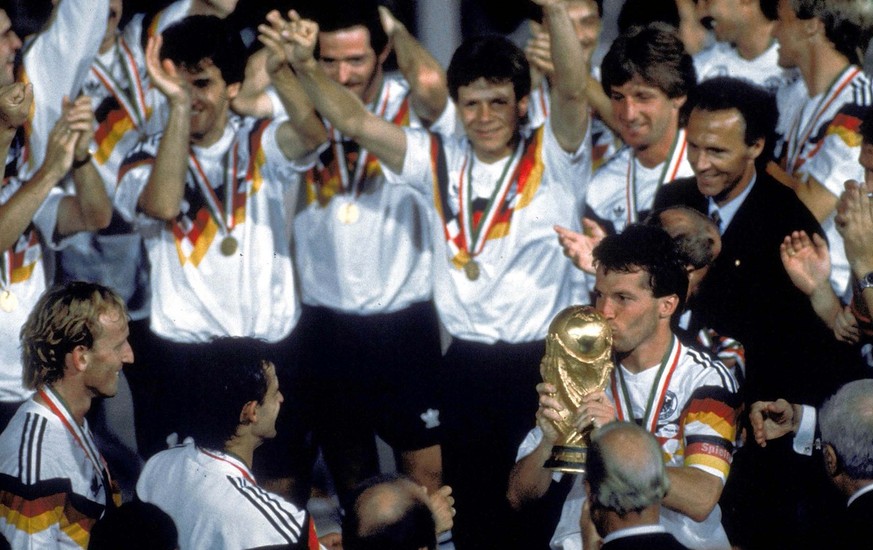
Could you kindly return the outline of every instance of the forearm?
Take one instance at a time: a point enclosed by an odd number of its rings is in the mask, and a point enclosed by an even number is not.
[[[185,177],[188,164],[190,133],[190,105],[171,104],[170,113],[149,178],[138,201],[139,208],[146,214],[155,218],[169,221],[175,219],[179,212],[184,191]]]
[[[281,68],[271,76],[274,87],[288,116],[288,121],[296,135],[299,150],[285,152],[293,154],[289,158],[296,158],[316,148],[327,139],[326,131],[320,119],[316,114],[312,103],[301,85],[288,65],[284,64]]]
[[[98,230],[107,227],[111,221],[112,215],[112,204],[102,179],[91,160],[80,166],[72,169],[73,180],[76,188],[76,195],[81,211],[84,224],[83,230]]]
[[[300,83],[317,110],[321,114],[344,135],[356,141],[361,138],[364,120],[369,114],[362,102],[351,92],[329,78],[314,59],[302,64],[294,65]]]
[[[36,212],[45,200],[52,188],[59,182],[62,175],[43,167],[39,170],[12,195],[7,202],[0,206],[0,251],[10,249],[31,222]]]
[[[437,119],[445,108],[448,100],[448,90],[445,72],[434,57],[412,36],[404,26],[399,25],[392,35],[395,53],[400,71],[410,85],[412,106],[418,116],[427,123],[431,123]]]
[[[552,481],[551,472],[542,465],[550,458],[552,445],[543,441],[537,447],[534,452],[518,461],[511,471],[507,493],[507,497],[513,509],[519,509],[526,503],[537,500],[545,495]]]
[[[559,97],[575,100],[584,98],[589,72],[588,63],[585,57],[581,46],[577,40],[573,26],[570,20],[564,3],[553,3],[544,8],[545,19],[549,30],[551,51],[555,70],[551,80],[553,97],[556,92]]]
[[[828,280],[822,286],[814,291],[810,297],[811,304],[816,314],[826,323],[829,328],[833,329],[834,325],[834,320],[843,307],[830,284]]]
[[[663,501],[663,505],[670,509],[683,514],[699,522],[705,520],[717,504],[723,487],[722,481],[715,476],[693,467],[668,467],[666,471],[670,482],[670,488]]]
[[[588,79],[588,65],[571,23],[564,3],[553,3],[544,8],[550,37],[550,44],[555,70],[551,79],[550,97],[552,105],[552,112],[549,118],[549,123],[561,148],[568,152],[575,152],[583,140],[587,130],[588,107],[585,93]]]

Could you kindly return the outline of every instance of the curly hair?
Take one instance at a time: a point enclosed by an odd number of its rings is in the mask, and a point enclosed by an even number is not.
[[[20,331],[24,386],[32,390],[64,378],[65,356],[80,345],[90,349],[96,339],[102,335],[101,315],[111,311],[127,316],[125,302],[112,290],[102,285],[76,281],[50,289],[40,297]]]

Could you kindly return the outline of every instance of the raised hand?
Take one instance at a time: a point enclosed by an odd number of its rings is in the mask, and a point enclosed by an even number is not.
[[[96,124],[95,116],[92,107],[91,97],[86,96],[80,96],[73,101],[63,97],[62,115],[67,121],[71,130],[77,133],[77,138],[74,153],[74,159],[83,159],[88,155],[95,130]]]
[[[796,287],[809,297],[828,283],[831,267],[829,251],[826,241],[819,234],[813,234],[812,239],[803,231],[794,231],[784,239],[780,247],[780,256],[787,273]]]
[[[852,311],[851,306],[843,306],[834,319],[833,333],[837,340],[852,344],[857,343],[860,339],[860,331],[858,322]]]
[[[13,83],[4,86],[0,86],[0,125],[8,129],[18,128],[24,124],[30,112],[31,107],[33,103],[33,84]]]
[[[607,234],[602,227],[591,219],[586,218],[582,219],[583,233],[578,233],[560,226],[554,226],[564,253],[573,263],[576,267],[589,274],[595,274],[595,269],[593,263],[593,250]]]
[[[768,441],[796,431],[800,421],[800,406],[791,404],[782,398],[775,401],[759,401],[752,404],[749,416],[755,440],[761,447],[765,447]]]
[[[845,182],[845,190],[840,197],[837,207],[836,226],[844,241],[846,254],[855,275],[860,278],[867,272],[873,269],[873,211],[871,211],[871,202],[868,196],[866,187],[852,180]]]
[[[530,65],[535,69],[545,75],[551,75],[554,71],[554,65],[552,61],[550,39],[549,35],[543,27],[543,26],[531,20],[530,25],[531,35],[525,46],[524,51]]]
[[[303,19],[293,10],[288,13],[290,21],[288,26],[284,29],[282,34],[283,38],[289,40],[293,45],[289,53],[288,60],[294,65],[304,65],[314,62],[314,52],[317,41],[319,28],[316,22],[307,19]]]
[[[191,106],[191,95],[190,86],[178,73],[178,69],[170,59],[160,60],[160,51],[162,44],[162,37],[158,35],[150,38],[146,48],[146,67],[152,83],[168,100],[173,105],[182,105]]]

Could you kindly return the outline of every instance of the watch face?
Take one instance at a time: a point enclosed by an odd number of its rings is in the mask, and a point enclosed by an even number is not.
[[[873,287],[873,272],[867,273],[860,282],[861,289],[862,288],[869,288]]]

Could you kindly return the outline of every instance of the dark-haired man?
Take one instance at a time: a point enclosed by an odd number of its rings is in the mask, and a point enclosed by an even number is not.
[[[248,338],[219,338],[204,346],[189,374],[196,383],[189,386],[194,401],[190,429],[193,440],[154,455],[146,464],[137,484],[137,495],[142,501],[155,504],[170,516],[178,527],[180,550],[204,548],[240,549],[272,546],[295,550],[313,550],[319,548],[313,524],[307,512],[299,509],[286,500],[259,487],[251,471],[254,452],[263,442],[276,436],[276,422],[283,401],[275,366],[268,358],[268,351],[262,342]]]
[[[559,435],[553,423],[561,421],[569,412],[580,431],[604,425],[616,419],[637,422],[660,440],[671,488],[664,498],[660,520],[669,532],[689,548],[725,549],[730,547],[722,526],[718,501],[731,464],[738,399],[735,379],[722,364],[682,344],[670,329],[672,315],[683,306],[688,286],[687,271],[671,237],[662,229],[634,224],[620,234],[608,236],[595,248],[596,281],[595,286],[596,306],[612,330],[616,365],[606,391],[589,394],[577,411],[567,411],[553,396],[554,386],[543,382],[537,386],[540,407],[536,414],[537,427],[530,432],[518,451],[519,458],[510,478],[508,496],[516,508],[544,496],[552,482],[562,478],[544,466]],[[581,476],[576,476],[551,543],[552,548],[582,548],[578,518],[586,497]]]
[[[23,377],[26,386],[36,393],[20,407],[0,437],[0,531],[15,548],[87,548],[90,529],[107,508],[120,505],[120,497],[85,418],[94,398],[115,396],[122,365],[133,361],[133,353],[128,342],[127,314],[123,301],[111,290],[96,284],[75,282],[51,289],[42,295],[21,330]]]
[[[723,75],[746,79],[774,93],[779,87],[792,81],[797,76],[794,72],[778,65],[778,43],[773,37],[772,32],[776,18],[776,0],[703,0],[698,3],[700,15],[711,22],[717,42],[694,55],[694,61],[699,81]]]
[[[779,42],[778,59],[781,66],[798,68],[801,78],[777,91],[779,118],[777,126],[776,158],[779,164],[768,167],[778,180],[793,190],[821,224],[828,239],[832,265],[830,282],[838,296],[846,295],[850,274],[850,267],[835,223],[836,205],[845,180],[863,180],[863,172],[856,161],[861,147],[860,122],[873,103],[873,84],[860,67],[860,53],[868,46],[860,40],[868,38],[873,21],[873,3],[847,0],[820,1],[810,0],[779,0],[774,35]]]
[[[168,28],[161,37],[150,41],[145,58],[152,83],[167,99],[170,113],[165,130],[141,143],[122,166],[116,200],[117,210],[143,232],[151,268],[151,330],[156,341],[149,347],[156,352],[151,366],[167,370],[154,378],[160,386],[161,411],[155,411],[161,437],[178,430],[186,408],[187,366],[203,344],[216,336],[250,336],[262,338],[281,350],[283,358],[294,354],[293,332],[299,313],[282,205],[285,191],[296,183],[307,166],[296,162],[324,139],[324,130],[302,92],[294,94],[293,79],[277,80],[277,89],[293,117],[285,120],[245,119],[229,116],[228,104],[237,92],[245,64],[244,48],[238,36],[215,16],[191,16]]]
[[[689,160],[697,175],[662,188],[655,200],[656,208],[681,203],[709,214],[720,228],[723,249],[703,282],[696,299],[696,322],[742,341],[746,351],[746,377],[743,388],[745,403],[787,395],[801,402],[819,403],[828,393],[856,375],[850,349],[839,347],[825,326],[817,318],[807,298],[794,287],[784,269],[778,252],[785,235],[804,229],[808,234],[821,233],[819,224],[796,196],[755,166],[767,145],[776,117],[772,96],[763,90],[738,79],[716,78],[699,84],[688,124]],[[731,527],[732,542],[739,543],[766,537],[772,543],[794,536],[799,544],[805,544],[803,532],[814,522],[796,525],[795,504],[799,499],[813,499],[809,484],[797,482],[798,472],[814,473],[802,459],[777,456],[783,449],[771,445],[765,451],[751,444],[738,451],[733,474],[725,491],[726,525]],[[778,512],[769,509],[776,501],[768,502],[766,498],[779,499]],[[785,460],[794,461],[789,480]],[[839,368],[821,369],[823,364],[847,365]]]
[[[326,120],[330,145],[321,151],[315,167],[304,176],[306,189],[294,220],[294,254],[300,277],[302,322],[310,336],[305,339],[301,366],[312,386],[309,418],[344,505],[353,486],[379,472],[374,437],[376,433],[396,450],[401,470],[434,491],[440,487],[441,470],[438,437],[440,412],[433,393],[433,379],[441,354],[438,323],[433,301],[431,229],[424,196],[411,188],[388,185],[378,158]],[[314,17],[319,25],[317,60],[329,78],[353,93],[375,115],[398,126],[423,127],[449,135],[455,130],[455,108],[448,100],[445,73],[438,63],[388,10],[368,0],[351,3],[325,1]],[[401,74],[385,74],[384,63],[393,49]]]
[[[555,222],[577,228],[590,168],[590,155],[587,149],[588,108],[583,96],[587,66],[562,2],[540,0],[545,9],[556,64],[550,121],[528,136],[520,134],[530,91],[529,68],[523,53],[502,37],[481,37],[468,40],[455,52],[447,74],[449,87],[466,133],[465,139],[444,137],[421,130],[400,128],[369,113],[357,98],[328,78],[312,56],[317,29],[313,22],[300,21],[292,33],[298,49],[293,66],[320,114],[379,158],[389,182],[411,186],[428,198],[433,252],[434,299],[440,318],[453,338],[440,373],[452,410],[441,410],[445,480],[455,491],[459,512],[454,531],[458,547],[501,547],[509,531],[503,494],[514,448],[523,435],[532,410],[525,388],[534,386],[548,324],[560,309],[583,299],[577,276],[550,235]]]
[[[594,174],[587,198],[588,216],[599,222],[607,232],[621,231],[627,224],[642,220],[651,208],[656,191],[663,185],[679,177],[691,175],[691,169],[685,158],[685,132],[680,123],[680,110],[696,81],[693,62],[673,29],[663,24],[652,24],[645,27],[635,27],[617,38],[602,62],[602,86],[609,99],[619,134],[626,145],[612,157]],[[564,245],[573,237],[562,228],[557,230]]]

